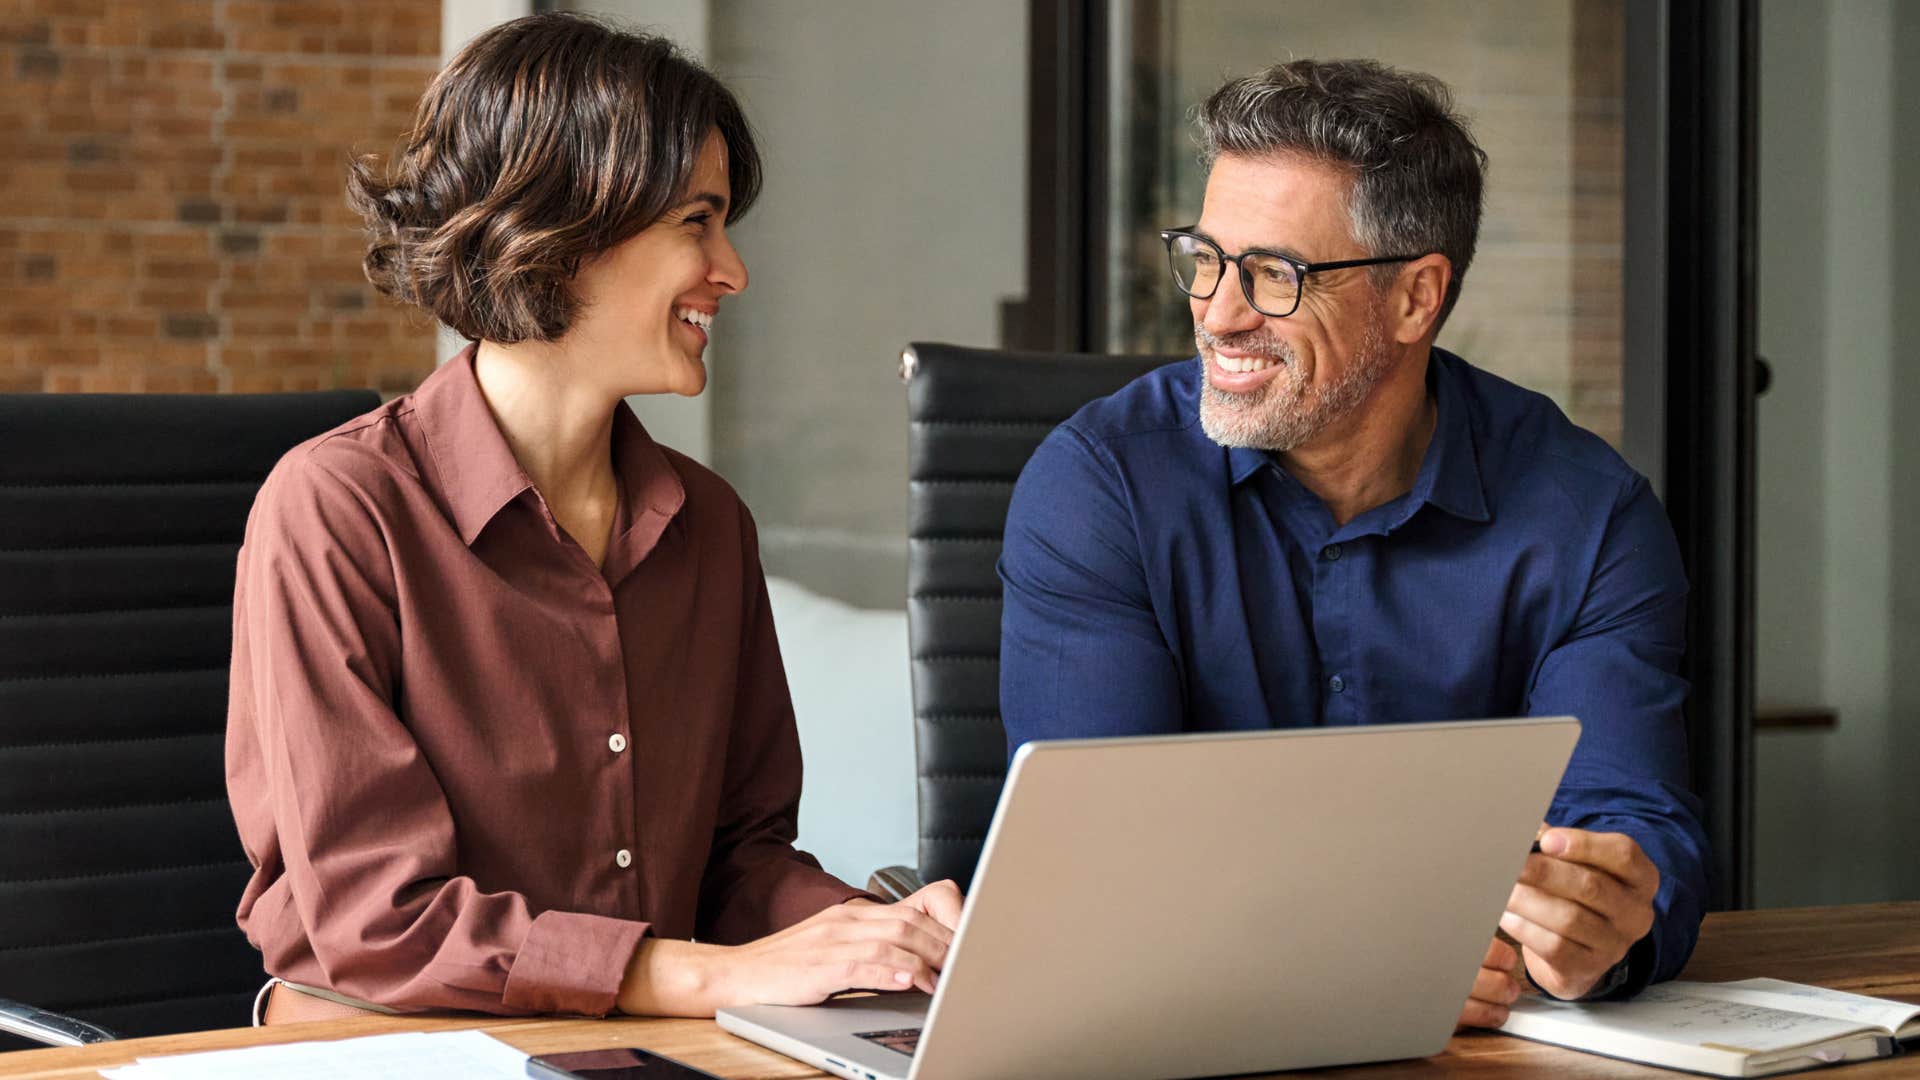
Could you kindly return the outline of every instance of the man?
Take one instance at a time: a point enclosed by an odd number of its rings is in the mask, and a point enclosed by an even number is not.
[[[1225,84],[1197,118],[1210,172],[1198,225],[1164,234],[1177,284],[1189,295],[1199,358],[1159,370],[1083,409],[1046,439],[1017,484],[1005,534],[1002,705],[1010,749],[1037,738],[1561,714],[1578,715],[1584,730],[1540,837],[1510,898],[1460,1021],[1489,1027],[1504,1022],[1521,967],[1542,990],[1561,998],[1625,997],[1682,969],[1703,913],[1705,840],[1686,780],[1682,719],[1685,580],[1670,526],[1647,483],[1600,439],[1572,425],[1552,403],[1432,346],[1458,295],[1477,240],[1484,160],[1439,81],[1366,62],[1301,61]]]

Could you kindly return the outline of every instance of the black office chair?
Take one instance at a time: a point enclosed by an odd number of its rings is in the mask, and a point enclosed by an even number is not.
[[[1008,352],[915,342],[901,356],[908,397],[910,479],[908,605],[918,782],[919,867],[889,867],[875,873],[869,889],[895,899],[943,877],[969,888],[1005,777],[1007,750],[999,709],[1000,584],[996,569],[1012,488],[1027,460],[1049,432],[1090,400],[1109,394],[1156,367],[1188,357]]]
[[[226,800],[223,755],[235,563],[247,513],[268,470],[288,448],[379,404],[371,390],[269,395],[0,395],[0,999],[0,1018],[1,1050],[244,1025],[263,976],[260,958],[235,925],[234,912],[249,871]]]

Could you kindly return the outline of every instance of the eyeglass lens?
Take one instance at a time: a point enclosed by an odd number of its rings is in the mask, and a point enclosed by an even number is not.
[[[1246,254],[1238,259],[1252,283],[1251,299],[1255,307],[1265,312],[1290,311],[1298,300],[1300,285],[1299,278],[1294,266],[1282,259],[1264,254]],[[1179,285],[1190,294],[1201,297],[1212,296],[1224,271],[1225,261],[1216,247],[1196,237],[1177,235],[1171,238],[1169,249],[1172,271]]]

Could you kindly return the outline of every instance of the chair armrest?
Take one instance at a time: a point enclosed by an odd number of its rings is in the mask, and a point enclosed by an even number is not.
[[[78,1046],[119,1039],[118,1035],[104,1028],[70,1017],[42,1010],[6,999],[0,999],[0,1030],[51,1046]]]
[[[916,869],[897,865],[876,870],[870,878],[867,887],[868,891],[890,902],[896,902],[921,889],[925,885]]]

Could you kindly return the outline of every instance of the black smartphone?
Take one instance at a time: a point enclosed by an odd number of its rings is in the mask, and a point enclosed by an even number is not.
[[[541,1080],[722,1080],[712,1074],[681,1062],[638,1048],[619,1048],[543,1055],[528,1058],[527,1076]]]

